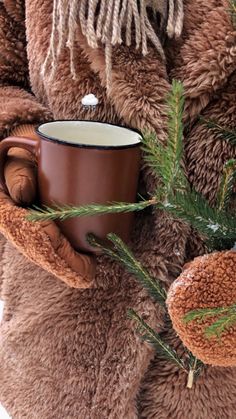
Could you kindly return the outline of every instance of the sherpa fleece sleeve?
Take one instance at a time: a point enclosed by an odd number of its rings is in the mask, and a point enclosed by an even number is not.
[[[0,3],[0,140],[9,135],[13,128],[25,123],[38,123],[42,122],[49,117],[49,112],[41,105],[37,102],[33,95],[29,92],[28,71],[26,48],[24,17],[24,2],[21,0],[14,1],[10,0],[5,0]],[[0,239],[0,259],[4,245],[6,239],[1,234]],[[1,293],[1,283],[2,275],[0,269],[0,295]]]
[[[0,140],[8,135],[11,130],[20,124],[29,123],[39,123],[49,118],[49,112],[42,105],[38,103],[34,96],[30,92],[28,74],[28,68],[26,48],[24,17],[24,2],[20,1],[14,2],[14,8],[12,0],[6,0],[0,3]]]

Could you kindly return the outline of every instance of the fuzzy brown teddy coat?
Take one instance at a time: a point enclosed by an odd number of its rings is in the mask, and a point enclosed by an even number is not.
[[[25,210],[15,206],[5,195],[0,194],[1,267],[0,285],[1,297],[5,302],[4,318],[0,330],[0,400],[14,419],[135,419],[140,418],[153,419],[234,419],[236,402],[236,370],[229,368],[206,368],[192,390],[186,390],[186,376],[175,367],[159,358],[148,345],[140,341],[127,317],[127,309],[131,307],[143,314],[150,324],[164,333],[177,349],[180,343],[165,327],[161,311],[131,277],[115,263],[103,256],[97,259],[96,278],[92,285],[79,283],[84,289],[73,289],[64,283],[76,284],[76,272],[61,259],[56,247],[42,229],[25,221]],[[68,52],[65,48],[61,53],[58,69],[52,80],[39,74],[46,55],[50,37],[52,0],[2,0],[0,4],[0,134],[3,139],[13,127],[25,123],[38,123],[51,119],[95,119],[108,122],[121,123],[137,128],[155,128],[160,141],[165,140],[165,97],[173,77],[182,80],[185,86],[186,102],[185,120],[188,125],[185,148],[187,168],[190,182],[212,202],[215,196],[221,171],[225,161],[236,154],[234,149],[195,122],[199,113],[215,119],[223,125],[236,128],[235,100],[236,74],[236,34],[227,10],[229,4],[223,0],[186,0],[183,40],[167,44],[167,66],[163,63],[155,50],[150,47],[150,53],[144,57],[136,51],[123,46],[115,49],[113,57],[112,87],[108,94],[105,87],[104,54],[102,49],[91,50],[82,35],[78,33],[77,81],[73,80],[70,73]],[[153,213],[147,212],[136,217],[132,246],[137,256],[155,277],[160,278],[168,286],[179,273],[184,263],[204,251],[199,239],[188,227],[159,212]],[[92,91],[99,99],[100,104],[93,114],[81,107],[81,98]],[[146,171],[143,175],[147,189],[151,190],[153,183],[151,173]],[[27,51],[25,45],[25,32],[27,40]]]

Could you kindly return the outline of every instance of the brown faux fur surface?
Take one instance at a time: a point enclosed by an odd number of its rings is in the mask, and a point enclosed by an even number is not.
[[[50,234],[40,225],[28,225],[25,219],[26,210],[16,207],[3,193],[0,200],[0,231],[10,240],[0,239],[1,262],[0,285],[1,298],[5,301],[4,318],[0,328],[0,400],[14,419],[221,419],[235,419],[236,370],[228,368],[206,368],[193,390],[186,390],[186,377],[170,364],[155,357],[150,347],[138,338],[131,321],[127,319],[127,309],[131,307],[144,316],[148,323],[158,330],[163,330],[163,314],[134,279],[113,262],[103,256],[98,257],[94,283],[87,284],[91,289],[74,289],[63,283],[86,288],[86,278],[78,278],[76,273],[57,252],[58,245],[50,241]],[[85,39],[78,33],[77,81],[71,78],[67,48],[61,52],[57,71],[52,79],[41,77],[40,70],[46,55],[50,37],[52,0],[4,0],[0,5],[0,134],[2,139],[15,126],[27,123],[38,123],[52,118],[91,119],[125,124],[134,128],[153,127],[162,142],[166,137],[165,97],[172,77],[182,79],[186,90],[186,122],[191,122],[185,139],[186,161],[190,182],[213,202],[223,164],[228,158],[236,155],[235,150],[195,121],[200,111],[206,117],[215,118],[225,125],[235,128],[235,85],[236,57],[235,32],[227,11],[228,1],[185,0],[185,25],[182,42],[168,42],[168,72],[155,50],[150,47],[150,52],[145,58],[137,51],[122,46],[116,47],[113,57],[113,85],[108,95],[105,88],[104,65],[104,51],[88,49]],[[167,288],[179,274],[184,263],[204,250],[196,235],[189,227],[159,212],[154,214],[147,212],[136,216],[132,245],[137,256],[156,278],[160,278]],[[99,106],[92,112],[80,106],[82,97],[92,91],[99,99]],[[149,171],[145,171],[144,176],[147,189],[151,191],[155,184]],[[170,330],[169,337],[178,348],[180,343]],[[68,246],[68,242],[60,236],[58,240]],[[27,42],[27,56],[25,48],[25,29]]]

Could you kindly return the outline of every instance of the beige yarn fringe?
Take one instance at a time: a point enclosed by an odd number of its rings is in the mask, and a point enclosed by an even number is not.
[[[52,28],[49,49],[42,70],[44,76],[49,69],[51,76],[55,73],[57,65],[58,57],[62,49],[66,46],[70,49],[70,67],[73,78],[76,79],[76,70],[75,66],[76,50],[76,35],[79,23],[83,34],[85,36],[90,47],[97,48],[102,44],[105,48],[107,87],[111,86],[112,47],[123,43],[129,47],[134,39],[136,49],[140,49],[143,55],[148,54],[148,42],[151,42],[156,48],[163,60],[165,60],[165,55],[159,38],[149,20],[147,8],[151,8],[155,13],[159,12],[161,19],[161,27],[166,26],[167,35],[171,38],[180,36],[182,31],[183,23],[183,0],[53,0],[53,5]]]

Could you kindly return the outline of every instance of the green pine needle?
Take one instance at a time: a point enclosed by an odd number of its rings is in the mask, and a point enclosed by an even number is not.
[[[206,327],[205,334],[207,338],[216,337],[221,337],[223,333],[227,331],[231,326],[236,326],[236,303],[231,306],[227,307],[219,307],[213,308],[199,309],[191,311],[184,316],[183,320],[186,324],[192,321],[202,322],[206,319],[210,317],[220,317],[214,321],[211,325]]]
[[[143,142],[144,158],[148,165],[162,182],[163,191],[157,195],[169,196],[167,195],[174,190],[185,190],[188,186],[187,179],[181,166],[183,153],[183,126],[182,121],[184,104],[183,85],[179,82],[174,80],[172,84],[172,88],[167,100],[168,114],[168,136],[167,143],[164,147],[158,140],[155,133],[143,132]]]
[[[169,201],[164,204],[158,204],[159,208],[171,213],[176,217],[181,219],[190,224],[204,236],[207,238],[218,239],[231,239],[236,241],[236,220],[224,211],[219,212],[216,208],[211,208],[206,199],[196,192],[194,191],[183,193],[177,191],[169,197]]]
[[[218,320],[211,325],[206,328],[205,333],[205,334],[207,338],[216,337],[220,338],[224,332],[228,331],[231,326],[235,326],[236,324],[236,314],[235,309],[233,313],[229,311],[227,315],[218,319]]]
[[[232,21],[235,28],[236,26],[236,0],[229,0],[230,10],[231,15],[232,17]]]
[[[101,239],[91,233],[89,233],[86,238],[87,238],[87,240],[90,245],[91,246],[99,250],[103,253],[110,257],[115,261],[120,262],[118,263],[124,264],[124,263],[123,259],[119,256],[119,254],[113,251],[111,247],[108,247],[107,242],[107,241]]]
[[[217,315],[224,313],[228,311],[228,308],[220,308],[216,307],[218,308],[200,309],[194,310],[187,313],[183,319],[185,323],[190,323],[188,322],[193,321],[197,320],[199,322],[201,322],[208,317],[214,317]]]
[[[94,246],[98,246],[104,253],[110,256],[115,260],[122,264],[126,269],[129,273],[134,274],[136,278],[149,293],[152,298],[164,307],[166,299],[166,292],[158,280],[152,278],[147,271],[142,265],[139,261],[137,261],[133,254],[126,244],[115,234],[111,233],[107,237],[113,245],[112,249],[108,247],[93,235],[89,235],[89,243]]]
[[[183,152],[183,123],[182,123],[184,104],[184,92],[182,83],[177,81],[173,80],[172,84],[172,88],[167,101],[168,111],[168,139],[169,139],[168,143],[169,147],[172,152],[170,158],[173,165],[179,164],[182,158]]]
[[[144,152],[144,159],[147,164],[153,171],[157,178],[162,177],[162,160],[161,156],[162,156],[164,152],[164,148],[158,140],[158,139],[155,132],[145,131],[144,130],[142,137],[142,149]]]
[[[133,320],[137,323],[139,333],[142,335],[143,340],[153,345],[156,350],[157,348],[159,354],[169,361],[173,363],[186,372],[188,372],[183,361],[171,347],[163,341],[159,334],[152,329],[134,310],[130,309],[128,313],[129,318]]]
[[[130,273],[133,273],[142,285],[156,301],[163,305],[165,305],[167,295],[165,289],[163,288],[158,280],[151,278],[151,277],[145,268],[143,268],[141,262],[137,261],[131,251],[128,247],[118,236],[113,233],[109,233],[107,237],[113,243],[115,251],[117,252],[124,262],[126,267]]]
[[[200,118],[201,123],[202,123],[208,128],[217,134],[218,138],[229,142],[233,145],[236,145],[236,131],[230,130],[230,129],[219,124],[213,120],[207,120],[203,118]]]
[[[217,199],[217,204],[218,212],[220,212],[227,209],[228,205],[229,205],[236,179],[236,160],[232,159],[225,164],[224,168],[220,186]]]
[[[34,206],[34,210],[29,210],[29,215],[26,216],[29,221],[54,220],[58,219],[63,220],[68,218],[101,215],[111,213],[124,213],[136,211],[140,211],[152,205],[157,201],[153,200],[148,200],[146,201],[141,201],[137,203],[129,203],[111,202],[106,205],[98,204],[91,204],[79,206],[62,206],[56,205],[52,208],[48,206],[41,208]]]

